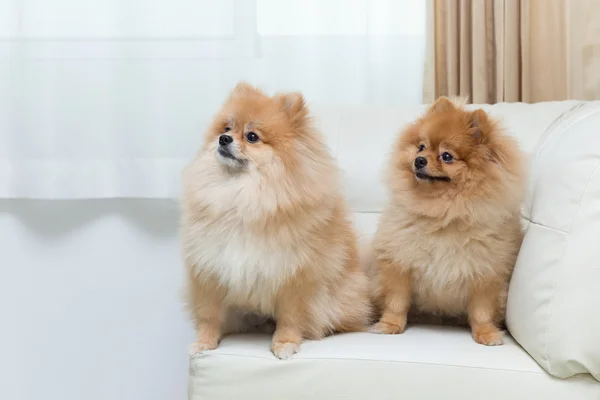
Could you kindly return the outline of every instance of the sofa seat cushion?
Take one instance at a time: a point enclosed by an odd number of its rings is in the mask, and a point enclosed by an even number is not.
[[[467,329],[448,327],[412,326],[402,335],[386,336],[364,333],[337,335],[318,341],[307,341],[292,359],[284,361],[276,359],[269,351],[270,337],[265,335],[238,335],[225,338],[218,349],[194,356],[190,361],[189,398],[195,400],[260,400],[271,399],[304,400],[426,399],[499,400],[565,399],[598,400],[600,393],[600,384],[587,374],[564,380],[550,376],[511,338],[507,336],[504,346],[487,347],[474,343]]]

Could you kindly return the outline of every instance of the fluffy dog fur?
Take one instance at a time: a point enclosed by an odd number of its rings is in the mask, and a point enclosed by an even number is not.
[[[442,97],[423,116],[404,130],[395,145],[388,172],[389,202],[382,215],[373,246],[375,261],[373,268],[374,298],[382,313],[379,322],[371,328],[373,332],[391,334],[404,332],[408,316],[450,317],[455,320],[468,319],[475,342],[487,345],[502,344],[501,325],[504,321],[508,285],[521,242],[520,209],[524,193],[523,158],[515,141],[501,131],[497,123],[482,110],[468,111],[459,104]],[[419,169],[424,162],[416,157],[424,157],[427,163]]]
[[[204,146],[183,174],[184,191],[181,224],[184,257],[189,273],[187,299],[196,326],[197,340],[190,350],[194,353],[216,348],[221,337],[229,332],[249,329],[248,324],[260,327],[266,318],[277,322],[271,348],[276,357],[286,359],[296,352],[303,338],[317,339],[335,332],[364,330],[370,318],[369,283],[364,271],[359,265],[355,236],[339,188],[337,167],[318,132],[312,127],[302,94],[296,93],[279,94],[270,97],[248,84],[239,83],[208,129]],[[230,144],[221,145],[218,140],[224,133],[231,138]],[[259,317],[250,322],[249,314]]]

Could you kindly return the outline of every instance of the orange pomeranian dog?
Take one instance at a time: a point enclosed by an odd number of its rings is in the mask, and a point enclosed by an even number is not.
[[[372,268],[375,298],[382,314],[379,322],[372,327],[373,332],[390,334],[403,333],[409,316],[428,316],[468,321],[475,341],[487,345],[502,345],[501,326],[504,320],[508,285],[521,243],[520,209],[524,193],[524,161],[515,141],[501,131],[497,123],[482,110],[469,111],[443,96],[434,103],[426,114],[405,129],[396,144],[388,172],[389,202],[383,213],[373,244],[375,262]]]
[[[303,97],[300,93],[278,94],[272,97],[245,83],[239,83],[208,129],[203,147],[183,175],[184,188],[182,222],[183,251],[189,274],[187,301],[196,326],[197,341],[189,350],[194,353],[216,348],[222,336],[235,331],[245,331],[265,320],[275,320],[271,350],[277,358],[286,359],[296,352],[303,338],[318,339],[335,332],[365,330],[371,315],[368,280],[358,261],[356,239],[339,188],[337,166],[318,132],[312,127]]]

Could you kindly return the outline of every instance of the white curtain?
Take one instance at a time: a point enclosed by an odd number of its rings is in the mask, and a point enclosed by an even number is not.
[[[246,80],[268,90],[302,90],[310,103],[333,105],[397,105],[421,103],[425,39],[425,2],[410,0],[39,0],[0,0],[0,198],[36,198],[53,199],[130,197],[147,198],[171,198],[179,195],[180,171],[199,146],[203,130],[225,96],[238,80]]]

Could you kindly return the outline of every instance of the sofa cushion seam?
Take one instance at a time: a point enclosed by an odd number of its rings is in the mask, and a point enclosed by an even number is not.
[[[526,217],[521,216],[523,217],[522,218],[530,223],[530,224],[545,228],[568,236],[569,232],[556,228],[551,227],[547,225],[534,221]]]
[[[305,357],[301,358],[297,358],[291,362],[298,361],[344,361],[367,362],[381,362],[399,364],[403,364],[420,365],[445,367],[462,368],[492,371],[516,372],[523,373],[527,373],[543,375],[544,371],[531,371],[514,369],[500,368],[495,368],[475,366],[426,362],[399,360],[366,359],[343,357],[345,358],[322,357],[320,358]],[[237,354],[219,353],[217,354],[207,354],[208,357],[220,356],[229,357],[235,357],[250,358],[266,360],[271,360],[271,357]]]

